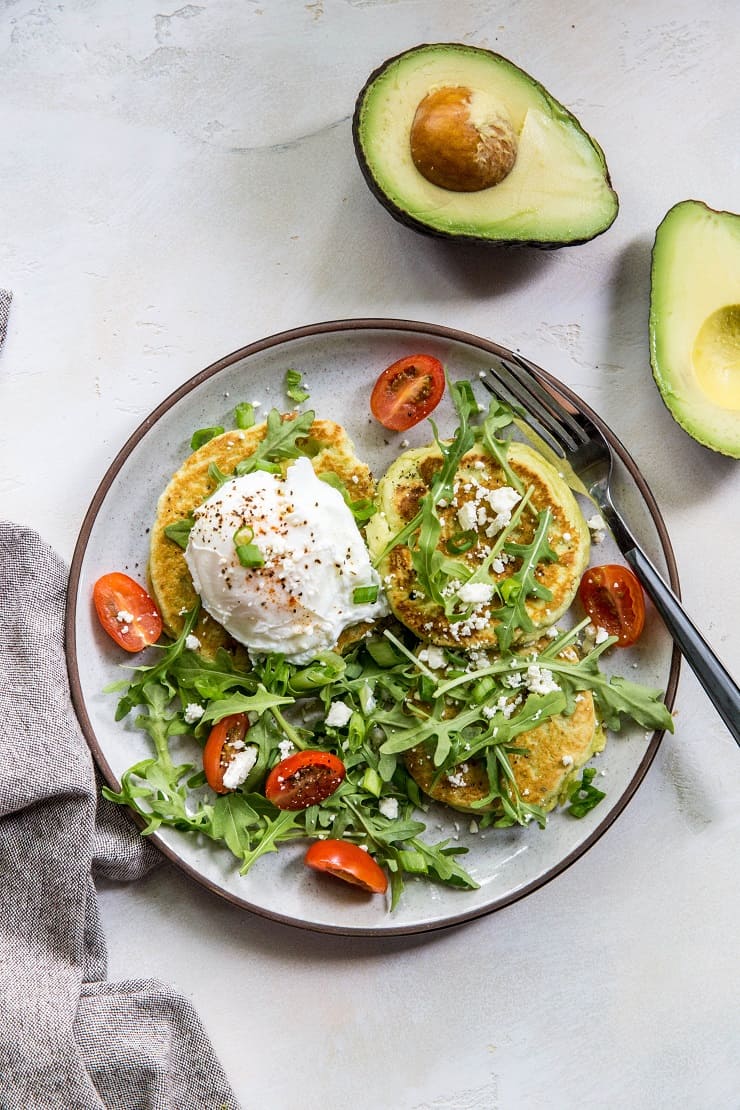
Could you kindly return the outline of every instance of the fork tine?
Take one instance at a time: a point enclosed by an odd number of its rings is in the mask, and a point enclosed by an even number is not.
[[[516,379],[539,403],[537,410],[540,417],[555,434],[562,434],[566,430],[575,442],[574,447],[581,446],[591,438],[588,431],[583,428],[576,415],[567,409],[564,405],[539,379],[536,367],[521,355],[514,353],[512,359],[501,360]]]
[[[532,411],[528,403],[516,395],[509,382],[504,380],[502,371],[491,368],[485,375],[481,374],[481,382],[484,388],[494,396],[522,414],[533,429],[556,454],[564,457],[565,449],[561,440],[553,435],[548,430]]]

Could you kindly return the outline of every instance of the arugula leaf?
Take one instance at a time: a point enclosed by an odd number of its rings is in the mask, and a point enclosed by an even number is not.
[[[185,518],[164,527],[164,531],[165,535],[185,551],[187,546],[190,533],[194,524],[194,517],[192,513]]]
[[[593,809],[607,794],[592,785],[592,781],[596,774],[596,767],[587,767],[583,772],[581,779],[573,784],[568,793],[569,803],[566,809],[567,813],[576,818],[581,818]]]
[[[261,469],[279,473],[280,468],[277,464],[281,461],[298,458],[302,453],[297,441],[308,435],[316,414],[311,409],[292,419],[283,419],[278,409],[272,408],[267,416],[266,425],[266,433],[255,451],[236,465],[234,473],[239,476]]]
[[[519,629],[526,633],[533,632],[535,627],[526,609],[526,601],[532,597],[548,601],[552,598],[552,592],[537,581],[536,570],[541,563],[556,561],[556,554],[549,545],[547,537],[552,520],[551,510],[547,509],[538,514],[536,532],[530,545],[507,544],[507,551],[521,557],[521,565],[514,575],[504,580],[502,587],[506,587],[504,598],[506,603],[502,608],[493,610],[493,615],[497,621],[496,632],[500,649],[506,652],[510,647]]]
[[[197,451],[200,447],[219,435],[223,434],[225,430],[223,426],[212,426],[199,429],[194,432],[191,439],[190,446],[193,452]]]
[[[362,527],[378,511],[375,504],[370,498],[360,498],[353,500],[346,485],[334,471],[323,471],[317,474],[318,478],[339,491],[345,502],[352,512],[358,527]]]
[[[294,369],[287,369],[285,376],[285,390],[286,394],[289,398],[297,403],[302,403],[309,397],[309,393],[303,385],[301,374]]]

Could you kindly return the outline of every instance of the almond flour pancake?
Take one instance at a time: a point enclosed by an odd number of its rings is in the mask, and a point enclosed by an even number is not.
[[[518,735],[513,743],[526,750],[529,754],[509,754],[509,760],[518,789],[526,802],[548,811],[562,801],[566,787],[591,756],[605,747],[605,735],[598,723],[591,693],[583,690],[577,697],[573,713],[569,716],[559,714],[549,718],[538,727]],[[435,800],[459,810],[481,813],[496,807],[496,803],[472,810],[472,804],[485,798],[491,792],[483,759],[472,759],[441,775],[432,760],[433,744],[412,748],[404,757],[408,771],[423,791]],[[575,653],[570,649],[564,653],[566,658],[576,659]]]
[[[557,622],[569,608],[590,557],[590,533],[572,491],[554,467],[529,445],[514,440],[509,446],[508,463],[525,488],[534,487],[530,504],[535,511],[549,508],[553,516],[547,539],[558,560],[540,564],[536,572],[537,581],[553,593],[550,601],[529,597],[525,609],[534,626],[533,636]],[[474,572],[490,552],[497,535],[497,503],[513,492],[503,468],[482,444],[478,444],[460,460],[452,503],[436,507],[443,529],[436,549],[446,558],[456,558]],[[392,613],[420,639],[436,645],[468,649],[492,647],[497,644],[495,603],[476,605],[473,621],[449,621],[442,607],[420,592],[408,545],[398,543],[378,564]],[[394,461],[378,484],[378,511],[367,526],[367,543],[376,564],[387,544],[416,515],[443,459],[436,445],[405,452]],[[527,506],[508,540],[522,545],[533,542],[537,516]],[[516,571],[521,561],[513,555],[494,560],[486,573],[490,583],[500,583]],[[449,546],[464,530],[474,541],[464,553],[451,555]]]
[[[159,499],[150,542],[149,577],[152,592],[161,613],[165,629],[170,636],[178,636],[184,627],[184,614],[196,604],[197,598],[182,548],[165,534],[165,528],[184,519],[214,492],[216,484],[208,474],[212,463],[229,476],[239,462],[253,453],[267,432],[265,422],[245,430],[238,429],[226,432],[210,440],[188,457],[171,479]],[[330,420],[314,420],[305,441],[298,441],[317,474],[332,472],[343,481],[353,500],[373,498],[374,482],[367,466],[357,458],[353,444],[343,427]],[[212,660],[219,648],[225,648],[243,664],[247,661],[246,649],[235,642],[221,626],[201,610],[194,632],[200,642],[199,654]],[[359,625],[345,631],[339,639],[340,649],[362,634],[369,625]],[[294,419],[293,414],[283,419]]]

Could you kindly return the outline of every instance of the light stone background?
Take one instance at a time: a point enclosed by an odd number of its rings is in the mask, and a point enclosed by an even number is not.
[[[68,560],[96,482],[131,431],[178,384],[220,356],[266,334],[317,320],[376,315],[415,318],[460,327],[517,347],[561,377],[606,417],[644,471],[665,517],[678,559],[685,602],[732,669],[738,672],[738,465],[700,447],[672,423],[651,380],[647,338],[650,250],[655,227],[674,202],[694,196],[717,208],[740,210],[738,43],[740,11],[735,0],[567,3],[422,0],[214,0],[162,7],[161,0],[3,0],[0,4],[0,284],[15,291],[8,341],[0,363],[0,512],[37,528]],[[273,1110],[495,1110],[579,1107],[723,1109],[740,1107],[739,921],[740,754],[686,666],[678,690],[675,737],[667,737],[638,795],[606,836],[565,874],[518,905],[454,931],[393,941],[326,937],[272,924],[222,903],[166,864],[144,883],[101,890],[112,978],[157,974],[194,1000],[243,1105]],[[459,41],[494,48],[528,70],[576,113],[605,149],[622,210],[612,230],[590,244],[557,252],[479,250],[427,240],[395,224],[368,192],[354,158],[349,124],[355,98],[370,71],[387,57],[422,41]]]

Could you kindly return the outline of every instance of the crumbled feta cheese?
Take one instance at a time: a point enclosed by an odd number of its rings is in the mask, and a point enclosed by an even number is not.
[[[564,532],[562,537],[563,539],[566,543],[570,542],[571,538],[571,533],[569,532]]]
[[[230,762],[223,775],[223,786],[230,790],[235,789],[242,784],[257,761],[258,751],[257,746],[251,745],[242,751],[238,752]]]
[[[521,499],[521,495],[512,487],[504,486],[487,492],[486,498],[492,510],[496,515],[492,523],[486,530],[486,534],[490,536],[499,531],[510,523],[513,509]]]
[[[567,754],[562,757],[562,764],[564,767],[568,767],[572,766],[573,762],[573,757]]]
[[[429,645],[419,651],[419,657],[420,661],[426,663],[429,668],[433,670],[442,669],[445,665],[445,655],[442,649],[433,645]]]
[[[461,586],[458,591],[458,597],[464,602],[478,605],[488,603],[493,595],[494,587],[491,583],[473,582],[468,582]]]
[[[131,624],[134,619],[134,615],[128,611],[122,609],[117,612],[116,618],[120,624]]]
[[[503,561],[499,556],[493,559],[491,564],[491,568],[496,574],[500,574],[504,573],[505,565]]]
[[[472,819],[469,826],[469,831],[472,833],[478,833],[478,824],[476,820]]]
[[[554,680],[552,672],[546,668],[542,668],[532,663],[528,668],[526,674],[526,682],[531,692],[538,694],[545,694],[558,691],[560,688]]]
[[[607,630],[600,626],[596,628],[595,640],[595,644],[598,645],[602,643],[609,638],[609,634]]]
[[[380,799],[378,807],[381,814],[390,820],[397,819],[399,812],[399,804],[397,798],[393,797],[385,797]]]
[[[522,699],[518,698],[508,702],[507,697],[503,695],[498,699],[496,707],[499,712],[501,712],[505,719],[509,719],[512,715],[517,705]]]
[[[334,701],[331,706],[325,720],[326,724],[332,727],[342,727],[347,724],[352,715],[352,709],[345,703],[341,701]]]
[[[465,502],[458,511],[457,516],[458,524],[462,531],[468,531],[476,528],[477,520],[477,510],[475,504],[471,502]]]
[[[465,785],[465,777],[461,771],[456,771],[456,772],[447,776],[447,780],[450,785],[458,787],[461,787]]]
[[[281,760],[290,756],[295,750],[294,744],[290,740],[284,739],[278,745]]]
[[[199,638],[193,634],[189,634],[185,640],[185,646],[188,650],[197,651],[201,648],[201,642]]]
[[[196,703],[188,703],[184,711],[184,719],[186,723],[192,724],[199,720],[204,715],[204,708],[200,705]]]
[[[605,537],[605,523],[602,517],[598,514],[594,514],[591,518],[588,519],[587,524],[591,534],[591,539],[594,544],[599,544]]]

